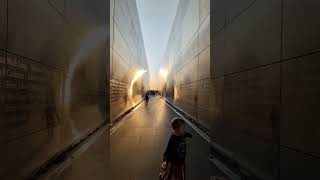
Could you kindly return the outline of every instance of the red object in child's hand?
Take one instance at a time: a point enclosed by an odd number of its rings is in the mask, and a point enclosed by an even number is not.
[[[169,178],[169,173],[171,165],[171,164],[167,162],[163,162],[161,166],[161,172],[159,176],[159,179],[162,180],[168,180]]]

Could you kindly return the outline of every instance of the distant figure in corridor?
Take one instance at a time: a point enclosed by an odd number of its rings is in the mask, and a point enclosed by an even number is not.
[[[145,99],[145,106],[148,106],[149,97],[148,92],[145,96],[144,101]]]
[[[171,124],[174,131],[169,140],[166,150],[164,154],[163,161],[161,168],[162,168],[162,172],[160,174],[160,179],[163,180],[185,180],[185,174],[186,176],[185,168],[186,146],[186,139],[187,137],[192,138],[192,134],[185,132],[185,122],[183,119],[176,117],[177,118],[173,118]]]

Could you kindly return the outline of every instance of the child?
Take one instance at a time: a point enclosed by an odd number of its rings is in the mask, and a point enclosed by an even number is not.
[[[185,127],[185,122],[181,118],[175,117],[177,118],[172,119],[172,128],[174,129],[174,133],[171,136],[168,143],[164,156],[163,160],[162,169],[166,170],[167,169],[168,170],[166,178],[162,178],[164,179],[185,180],[185,167],[186,145],[186,137],[190,137],[191,139],[192,135],[191,134],[184,131]]]

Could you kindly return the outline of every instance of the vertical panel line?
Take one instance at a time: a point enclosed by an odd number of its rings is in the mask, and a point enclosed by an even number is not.
[[[199,84],[200,86],[201,82],[199,82],[199,62],[200,60],[199,55],[200,57],[199,50],[199,44],[200,33],[199,29],[200,31],[200,1],[198,1],[198,26],[196,34],[197,36],[197,44],[198,42],[197,51],[197,60],[198,58],[197,67],[198,65],[197,70],[197,79],[196,86],[197,84],[196,95],[196,109],[197,113],[196,114],[196,119],[197,117],[198,121],[200,121],[199,118],[199,110],[198,106],[199,102],[198,104],[199,96]]]
[[[280,29],[281,27],[280,33],[281,31],[280,40],[280,61],[280,78],[279,99],[280,97],[279,104],[279,111],[278,126],[278,177],[276,177],[280,180],[280,174],[281,158],[280,154],[281,134],[281,120],[283,115],[282,114],[282,106],[283,108],[282,101],[282,88],[283,68],[283,31],[284,13],[284,0],[281,0],[281,20]]]
[[[9,17],[9,0],[5,0],[6,4],[6,10],[7,8],[6,15],[7,15],[6,18],[6,48],[5,46],[6,53],[7,55],[8,46],[9,42],[8,44],[9,38],[9,23],[8,25]]]

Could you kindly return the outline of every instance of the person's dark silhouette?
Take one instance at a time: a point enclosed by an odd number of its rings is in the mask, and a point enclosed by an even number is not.
[[[145,99],[145,106],[148,106],[149,97],[148,92],[145,96],[144,101]]]
[[[186,146],[186,138],[192,138],[191,134],[187,132],[185,132],[185,121],[180,118],[177,117],[172,119],[172,124],[171,124],[174,131],[169,140],[166,150],[164,154],[163,161],[161,168],[162,168],[162,172],[160,174],[160,179],[163,180],[172,180],[170,179],[179,180],[185,180],[186,173],[185,168]]]

